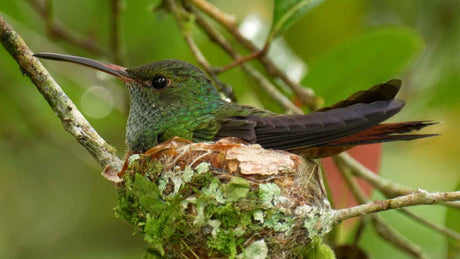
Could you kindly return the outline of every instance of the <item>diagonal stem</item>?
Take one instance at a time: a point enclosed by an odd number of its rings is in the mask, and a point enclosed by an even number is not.
[[[189,15],[185,10],[181,10],[179,6],[173,1],[167,0],[172,13],[178,25],[183,37],[188,45],[192,53],[195,57],[198,62],[212,79],[219,90],[227,97],[232,101],[236,101],[236,98],[231,87],[224,83],[219,79],[217,74],[212,67],[212,66],[207,60],[202,52],[198,46],[195,42],[192,36],[190,31],[185,28],[183,22],[183,16],[187,16]]]
[[[241,44],[253,53],[257,53],[262,51],[257,46],[239,32],[235,21],[230,22],[228,18],[230,16],[205,0],[187,0],[216,21],[222,26]],[[282,80],[301,100],[305,104],[312,110],[317,109],[321,101],[315,95],[312,89],[303,86],[293,81],[280,69],[277,66],[273,61],[265,55],[256,56],[269,74]],[[213,6],[211,7],[205,8],[205,6]],[[218,12],[212,10],[219,10]]]
[[[347,153],[342,153],[334,158],[336,162],[341,164],[351,169],[351,173],[356,176],[364,179],[376,188],[387,197],[391,198],[412,193],[418,190],[388,180],[381,177],[375,174],[370,170],[357,161]],[[447,202],[442,204],[453,207],[460,208],[460,202],[456,201],[451,202]]]
[[[32,56],[32,52],[17,32],[13,30],[12,26],[8,24],[2,15],[0,15],[0,41],[4,47],[16,61],[19,65],[24,75],[28,76],[46,100],[61,121],[65,130],[75,137],[78,142],[83,145],[103,169],[107,173],[117,172],[121,169],[122,163],[116,155],[115,149],[104,140],[96,131],[84,117],[73,103],[38,60]],[[117,182],[119,179],[111,177],[111,181]]]
[[[265,45],[263,49],[259,51],[254,52],[246,56],[239,58],[235,60],[231,63],[219,68],[215,69],[216,72],[221,73],[231,69],[249,61],[260,57],[265,55],[268,51],[269,47],[268,43],[267,45]]]
[[[371,222],[379,236],[396,247],[409,254],[417,258],[425,259],[429,258],[423,254],[421,248],[393,229],[388,225],[380,215],[376,214],[371,214],[367,216],[370,217]],[[368,203],[369,201],[365,194],[364,194],[355,178],[354,179],[349,169],[349,168],[344,167],[343,164],[338,163],[337,165],[345,180],[351,191],[355,197],[357,201],[361,204]],[[348,210],[352,210],[363,205],[345,209],[337,211],[334,216],[336,224],[343,220],[336,221],[339,217],[340,213]],[[361,216],[366,213],[362,212],[354,216]]]
[[[111,15],[110,20],[111,18],[110,29],[110,45],[113,59],[114,63],[121,65],[123,65],[122,55],[121,55],[120,32],[120,8],[121,10],[120,4],[121,6],[120,0],[112,0],[110,1],[111,9]]]
[[[441,234],[456,240],[460,242],[460,233],[457,232],[445,227],[441,225],[436,224],[425,219],[413,213],[406,209],[401,209],[400,212],[417,222],[424,225],[437,232]]]
[[[287,112],[295,114],[303,114],[302,110],[296,106],[284,95],[267,79],[259,72],[252,66],[248,64],[241,64],[241,68],[252,78],[257,82],[259,86],[263,88],[267,94],[268,94],[284,108]],[[222,35],[199,14],[192,9],[191,11],[195,18],[196,23],[198,24],[209,37],[213,41],[215,42],[224,50],[235,60],[239,59],[241,56]]]
[[[45,21],[47,28],[48,33],[50,37],[58,38],[78,47],[84,49],[89,52],[96,55],[101,56],[108,56],[108,53],[106,51],[95,44],[94,40],[90,39],[91,38],[76,37],[74,32],[68,32],[65,28],[61,26],[54,20],[52,10],[52,3],[48,0],[45,7],[41,5],[37,0],[28,0],[29,3],[36,11]]]

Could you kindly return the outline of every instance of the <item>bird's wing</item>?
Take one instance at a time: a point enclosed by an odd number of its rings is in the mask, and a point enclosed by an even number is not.
[[[329,142],[361,131],[376,125],[399,112],[404,105],[404,101],[393,99],[401,85],[399,80],[390,80],[389,82],[375,86],[365,91],[361,91],[338,103],[306,115],[297,115],[283,116],[254,112],[249,112],[243,109],[243,114],[236,109],[231,116],[221,119],[220,128],[215,137],[216,139],[224,137],[238,137],[249,142],[261,144],[265,148],[285,149],[286,150],[309,146],[313,146]]]
[[[365,103],[359,103],[344,107],[323,111],[314,112],[306,115],[280,116],[261,117],[257,116],[248,117],[248,119],[258,122],[255,128],[256,142],[267,148],[283,149],[287,150],[302,147],[313,146],[329,142],[361,131],[376,125],[389,118],[401,110],[404,105],[404,101],[400,100],[390,100],[388,101],[377,101],[369,104]]]
[[[241,118],[231,117],[229,118],[211,119],[207,121],[203,121],[193,132],[193,141],[198,142],[215,140],[226,137],[236,137],[241,139],[250,143],[256,143],[256,137],[255,128],[257,123],[254,121],[248,120]]]
[[[200,124],[193,129],[193,140],[198,142],[201,141],[207,141],[216,140],[225,137],[236,137],[241,139],[250,143],[256,143],[256,136],[255,127],[257,126],[257,122],[247,118],[251,115],[267,115],[271,114],[270,112],[257,109],[253,107],[239,105],[231,103],[223,103],[223,105],[212,114],[206,118],[200,118]]]
[[[371,103],[377,101],[390,100],[394,99],[400,88],[402,83],[400,79],[393,79],[386,82],[387,83],[378,84],[366,90],[362,90],[355,93],[350,96],[346,99],[338,102],[332,105],[322,108],[316,111],[325,111],[337,108],[341,108],[349,106],[354,104],[361,103]]]

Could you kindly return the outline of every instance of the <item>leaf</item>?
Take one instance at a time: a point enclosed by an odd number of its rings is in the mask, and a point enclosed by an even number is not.
[[[341,99],[345,98],[356,91],[369,88],[375,84],[380,83],[397,76],[413,62],[423,49],[424,43],[421,37],[414,30],[404,27],[380,27],[371,29],[334,48],[329,52],[315,60],[309,63],[310,71],[306,78],[302,81],[303,85],[313,88],[318,95],[325,97],[327,105]]]
[[[275,0],[274,6],[273,23],[271,31],[269,36],[267,42],[280,35],[285,32],[288,28],[298,21],[303,15],[314,7],[324,1],[322,0]]]
[[[236,258],[241,259],[239,258],[250,259],[248,258],[257,259],[263,259],[267,258],[268,254],[268,249],[266,244],[264,240],[263,239],[254,242],[249,246],[246,248],[243,254],[239,254]]]
[[[460,210],[456,208],[450,207],[449,206],[446,212],[445,222],[445,226],[457,232],[460,232]],[[448,241],[448,254],[447,258],[450,259],[460,259],[460,241],[451,239],[450,238],[446,241]],[[455,190],[460,190],[460,181],[456,186]]]
[[[281,190],[276,184],[272,183],[269,183],[265,184],[260,184],[259,187],[259,192],[258,194],[259,198],[267,208],[273,207],[272,201],[277,197],[281,195]]]
[[[304,251],[305,251],[303,258],[310,259],[336,259],[336,257],[333,250],[327,245],[323,243],[320,237],[315,237],[307,247]]]
[[[232,177],[229,183],[225,184],[224,187],[225,194],[228,200],[232,201],[236,201],[242,199],[246,197],[250,189],[250,187],[249,182],[244,179],[245,178],[237,177]]]

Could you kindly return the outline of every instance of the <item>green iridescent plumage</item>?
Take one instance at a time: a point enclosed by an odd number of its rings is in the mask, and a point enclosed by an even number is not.
[[[128,69],[127,72],[137,81],[130,81],[126,83],[131,99],[131,104],[127,127],[127,142],[131,151],[143,151],[157,144],[176,136],[195,141],[210,141],[214,139],[221,127],[221,123],[228,117],[249,115],[252,111],[262,113],[268,113],[230,103],[222,99],[219,94],[204,73],[194,66],[179,60],[166,60]],[[169,84],[165,89],[155,90],[150,84],[149,80],[159,76],[169,79]]]
[[[198,142],[215,140],[225,137],[237,137],[250,143],[258,143],[265,148],[282,149],[298,153],[308,158],[321,157],[336,154],[355,145],[401,140],[408,140],[431,136],[430,134],[403,134],[413,130],[417,130],[434,123],[423,121],[419,121],[390,124],[379,124],[400,111],[405,102],[395,98],[401,84],[400,80],[392,80],[354,94],[345,100],[306,115],[282,115],[248,106],[243,106],[223,100],[211,82],[201,70],[186,62],[178,60],[165,60],[127,69],[119,66],[79,57],[50,53],[36,54],[37,57],[82,64],[112,74],[123,80],[129,91],[131,103],[126,135],[127,144],[131,152],[143,152],[152,147],[175,136]]]

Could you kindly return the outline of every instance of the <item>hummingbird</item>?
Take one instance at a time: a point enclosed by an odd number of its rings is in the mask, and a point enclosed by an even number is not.
[[[406,102],[395,97],[401,86],[401,80],[395,79],[355,93],[346,99],[304,115],[284,115],[261,109],[229,102],[223,99],[204,72],[197,67],[184,61],[172,59],[159,61],[131,68],[127,68],[120,66],[82,57],[51,53],[40,53],[33,56],[40,58],[75,63],[105,72],[121,79],[128,90],[130,98],[130,107],[126,130],[126,141],[129,153],[142,153],[159,144],[176,136],[195,142],[210,142],[226,137],[236,137],[246,142],[260,144],[263,148],[282,150],[298,154],[308,159],[313,159],[335,155],[357,145],[404,140],[411,140],[434,136],[438,134],[418,134],[410,133],[436,123],[429,121],[414,121],[394,123],[381,123],[400,111]]]

